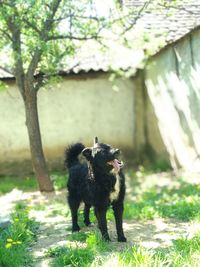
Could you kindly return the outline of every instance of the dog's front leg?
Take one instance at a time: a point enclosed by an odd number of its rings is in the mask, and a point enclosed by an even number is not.
[[[126,239],[124,235],[123,228],[123,224],[122,226],[123,220],[122,218],[123,214],[123,203],[119,202],[114,202],[112,206],[113,206],[114,215],[115,217],[116,227],[118,239],[119,242],[126,242]]]
[[[90,226],[91,224],[89,216],[90,212],[90,209],[91,205],[85,203],[84,212],[84,222],[86,226]]]
[[[68,198],[68,202],[70,207],[72,220],[72,232],[75,232],[80,230],[80,228],[78,224],[78,209],[80,204],[80,200],[77,200],[73,198],[70,195]]]
[[[108,233],[107,227],[106,212],[107,209],[105,208],[99,207],[95,207],[95,214],[97,218],[98,224],[98,226],[101,232],[103,239],[107,241],[111,241],[110,240]]]

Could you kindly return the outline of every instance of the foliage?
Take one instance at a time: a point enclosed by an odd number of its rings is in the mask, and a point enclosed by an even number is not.
[[[9,86],[5,83],[1,81],[0,82],[0,92],[3,91],[5,91],[8,87]]]
[[[6,0],[0,2],[0,48],[5,51],[8,47],[12,51],[11,55],[6,61],[6,66],[2,66],[3,70],[13,74],[24,102],[26,121],[28,132],[32,162],[33,168],[36,174],[40,191],[53,191],[53,187],[47,171],[47,167],[42,146],[37,107],[37,93],[40,88],[45,85],[52,76],[55,77],[61,70],[66,69],[68,58],[74,54],[76,48],[80,46],[79,41],[84,41],[92,39],[98,40],[101,31],[107,26],[106,17],[96,15],[94,1],[88,0],[75,0],[71,1],[63,0],[40,0],[34,1],[30,0],[26,1],[18,0]]]
[[[89,39],[97,39],[101,31],[105,28],[108,23],[105,16],[98,16],[95,9],[94,1],[87,0],[77,1],[79,0],[67,1],[54,0],[50,1],[46,0],[29,1],[13,0],[0,1],[0,30],[1,40],[0,45],[2,48],[12,44],[13,52],[12,58],[10,58],[10,67],[8,64],[8,60],[6,67],[11,71],[13,70],[11,66],[19,59],[16,57],[20,57],[23,64],[24,72],[28,71],[31,62],[32,62],[35,51],[39,51],[40,55],[38,59],[38,70],[42,73],[55,73],[59,68],[62,69],[63,59],[66,56],[71,57],[75,52],[75,48],[80,46],[79,41],[85,41]],[[18,44],[21,47],[15,47],[14,39],[18,33],[20,38]],[[67,59],[65,63],[66,66]]]
[[[31,254],[29,248],[31,244],[36,238],[36,232],[38,227],[37,223],[33,220],[29,218],[29,208],[23,203],[18,203],[16,206],[14,211],[12,215],[12,220],[10,225],[7,229],[0,232],[0,266],[19,267],[26,266],[30,266],[33,259]]]

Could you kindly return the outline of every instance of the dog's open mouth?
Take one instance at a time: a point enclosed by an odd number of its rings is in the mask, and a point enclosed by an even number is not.
[[[117,171],[117,174],[124,165],[123,162],[116,159],[113,160],[108,162],[108,165],[112,165],[116,173]]]

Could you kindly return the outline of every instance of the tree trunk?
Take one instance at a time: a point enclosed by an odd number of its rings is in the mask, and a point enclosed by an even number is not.
[[[40,191],[44,191],[49,192],[54,191],[54,189],[48,173],[47,167],[42,147],[42,144],[40,131],[38,115],[37,100],[37,92],[26,87],[25,92],[25,96],[24,100],[26,119],[26,124],[28,132],[30,147],[32,161],[33,169],[37,178],[38,183]]]

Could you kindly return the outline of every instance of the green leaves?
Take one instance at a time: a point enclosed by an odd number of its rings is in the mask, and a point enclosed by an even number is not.
[[[5,91],[8,87],[8,85],[1,81],[0,82],[0,92]]]
[[[19,64],[19,57],[25,73],[28,69],[34,53],[38,49],[42,55],[36,67],[37,67],[37,72],[49,73],[53,73],[61,67],[61,61],[67,61],[67,58],[73,56],[77,47],[80,45],[80,42],[88,39],[96,39],[101,31],[106,25],[104,16],[98,17],[94,10],[94,2],[89,0],[84,0],[80,1],[76,0],[71,1],[47,0],[29,0],[25,1],[21,0],[16,0],[14,1],[8,0],[0,3],[0,33],[2,36],[0,43],[1,48],[2,47],[6,46],[9,42],[14,51],[13,55],[15,68],[19,69],[18,61]]]

